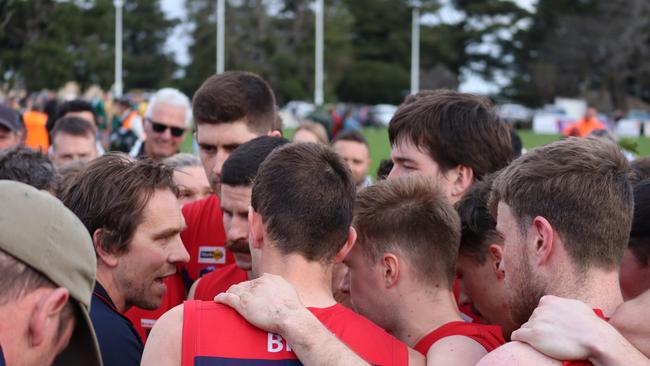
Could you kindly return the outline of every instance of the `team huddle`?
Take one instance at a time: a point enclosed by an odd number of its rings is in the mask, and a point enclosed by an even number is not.
[[[521,154],[510,130],[486,98],[447,90],[422,91],[407,97],[388,124],[392,166],[386,177],[372,184],[353,153],[359,148],[367,154],[368,144],[360,134],[343,132],[331,142],[290,142],[283,138],[271,87],[256,74],[232,71],[209,77],[190,100],[165,89],[153,100],[143,122],[146,135],[132,155],[110,152],[70,169],[55,185],[34,183],[55,170],[48,158],[17,149],[0,154],[0,342],[0,364],[19,365],[485,365],[650,365],[650,224],[650,161],[646,158],[630,164],[617,144],[598,138],[567,138]],[[57,133],[85,136],[93,147],[95,132],[76,117],[63,117],[54,128]],[[200,158],[175,155],[192,118]],[[199,188],[188,177],[196,173],[205,175]],[[202,199],[183,201],[190,194]]]

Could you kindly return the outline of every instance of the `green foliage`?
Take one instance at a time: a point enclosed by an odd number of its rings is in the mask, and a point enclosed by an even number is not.
[[[0,2],[0,82],[4,82],[6,87],[22,86],[31,91],[45,88],[56,89],[68,81],[77,81],[84,88],[92,84],[98,84],[107,90],[114,82],[114,34],[115,10],[111,0],[79,1],[55,1],[51,0],[33,1],[9,0]],[[170,80],[176,66],[171,57],[163,52],[163,44],[175,22],[165,19],[160,9],[160,0],[126,0],[123,14],[124,34],[124,66],[125,88],[156,88],[166,84]]]

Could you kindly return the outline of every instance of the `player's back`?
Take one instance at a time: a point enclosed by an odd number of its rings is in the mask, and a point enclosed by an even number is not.
[[[188,301],[184,303],[183,318],[182,366],[195,365],[208,366],[225,365],[301,365],[288,344],[278,335],[261,330],[251,325],[230,307],[206,301]],[[359,355],[373,365],[408,365],[408,351],[405,345],[368,320],[346,308],[338,304],[327,308],[310,308],[313,314],[333,333]]]

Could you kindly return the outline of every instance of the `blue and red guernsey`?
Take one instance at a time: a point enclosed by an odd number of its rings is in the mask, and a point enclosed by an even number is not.
[[[182,366],[241,366],[245,365],[262,366],[283,366],[302,365],[290,347],[281,336],[258,329],[249,323],[230,307],[212,302],[195,300],[184,302],[182,349]],[[334,334],[360,356],[373,365],[393,365],[397,366],[408,365],[408,347],[368,320],[339,304],[326,308],[308,308],[312,313]]]

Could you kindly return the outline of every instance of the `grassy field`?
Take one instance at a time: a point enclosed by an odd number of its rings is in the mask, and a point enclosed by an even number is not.
[[[364,128],[362,132],[369,142],[371,152],[372,164],[370,170],[371,175],[375,175],[378,166],[381,160],[390,158],[390,146],[386,128]],[[525,148],[529,150],[535,147],[549,143],[560,139],[561,135],[544,135],[536,134],[530,130],[519,130],[518,132],[522,139]],[[650,138],[643,137],[635,139],[624,139],[626,144],[636,144],[637,156],[644,156],[650,155]],[[188,137],[183,144],[182,151],[191,152],[191,136]],[[294,129],[285,129],[284,134],[289,140],[293,135]]]

